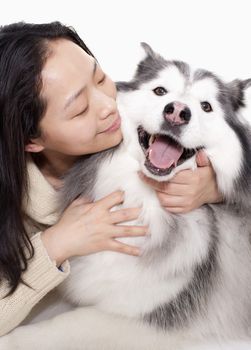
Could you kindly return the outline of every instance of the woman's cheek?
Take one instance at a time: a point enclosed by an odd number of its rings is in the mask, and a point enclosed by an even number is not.
[[[75,138],[79,140],[82,144],[89,143],[93,141],[97,133],[96,127],[95,127],[91,125],[86,125],[82,127],[78,127],[75,131]]]

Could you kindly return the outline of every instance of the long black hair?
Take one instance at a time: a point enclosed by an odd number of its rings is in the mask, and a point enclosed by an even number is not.
[[[24,224],[25,213],[23,207],[23,202],[28,192],[28,179],[25,148],[30,139],[39,137],[41,133],[39,127],[39,123],[46,110],[46,102],[40,96],[42,86],[41,77],[41,72],[48,55],[48,42],[62,38],[70,40],[80,46],[85,52],[94,57],[90,51],[72,27],[65,26],[59,22],[44,24],[33,24],[20,22],[0,27],[0,281],[7,280],[10,286],[8,295],[13,293],[22,279],[22,272],[27,270],[28,262],[34,255],[34,250]]]

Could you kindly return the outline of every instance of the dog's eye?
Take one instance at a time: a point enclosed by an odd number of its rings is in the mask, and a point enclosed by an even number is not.
[[[206,112],[212,112],[213,110],[210,103],[206,101],[202,101],[204,102],[201,102],[201,108]]]
[[[165,95],[166,93],[167,95],[167,90],[163,87],[155,87],[157,88],[153,89],[153,91],[156,95],[161,96]]]

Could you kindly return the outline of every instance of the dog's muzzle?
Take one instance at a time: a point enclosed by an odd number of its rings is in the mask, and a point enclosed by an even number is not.
[[[154,175],[161,176],[165,176],[171,173],[174,168],[181,164],[185,161],[190,158],[196,153],[196,149],[189,149],[185,148],[175,140],[169,136],[164,134],[156,134],[152,135],[145,131],[143,127],[139,126],[137,130],[139,142],[143,151],[145,155],[146,159],[144,164],[148,171]]]

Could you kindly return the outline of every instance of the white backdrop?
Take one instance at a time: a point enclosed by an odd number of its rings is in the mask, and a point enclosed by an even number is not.
[[[146,41],[157,51],[169,58],[181,59],[190,63],[194,66],[210,69],[228,80],[238,77],[243,78],[251,77],[251,50],[250,46],[251,38],[251,0],[245,0],[140,0],[80,0],[50,0],[26,0],[20,1],[2,0],[0,10],[0,25],[22,20],[37,23],[59,20],[63,23],[74,27],[97,57],[103,68],[114,80],[121,80],[130,78],[139,54],[139,41]]]

